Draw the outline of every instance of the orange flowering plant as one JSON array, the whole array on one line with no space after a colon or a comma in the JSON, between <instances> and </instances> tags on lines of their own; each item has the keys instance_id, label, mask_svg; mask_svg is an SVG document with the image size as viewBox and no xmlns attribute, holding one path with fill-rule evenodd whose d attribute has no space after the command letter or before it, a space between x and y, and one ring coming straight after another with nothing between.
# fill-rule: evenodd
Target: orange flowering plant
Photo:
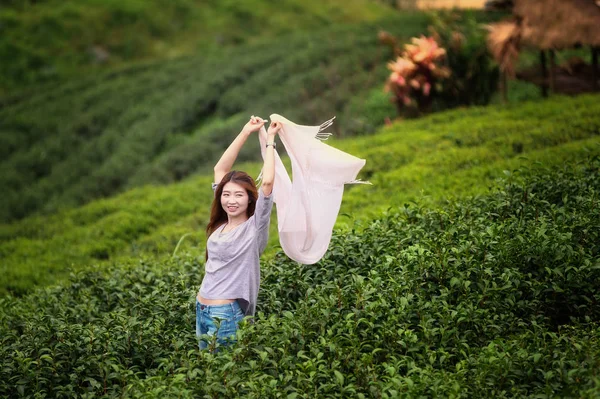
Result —
<instances>
[{"instance_id":1,"label":"orange flowering plant","mask_svg":"<svg viewBox=\"0 0 600 399\"><path fill-rule=\"evenodd\" d=\"M440 47L434 38L422 36L411 40L411 44L405 44L404 50L396 60L388 63L388 68L391 72L384 89L393 94L392 100L396 103L399 112L408 107L416 107L418 111L424 111L429 109L435 92L438 88L440 81L450 76L450 69L442 65L447 51Z\"/></svg>"}]
</instances>

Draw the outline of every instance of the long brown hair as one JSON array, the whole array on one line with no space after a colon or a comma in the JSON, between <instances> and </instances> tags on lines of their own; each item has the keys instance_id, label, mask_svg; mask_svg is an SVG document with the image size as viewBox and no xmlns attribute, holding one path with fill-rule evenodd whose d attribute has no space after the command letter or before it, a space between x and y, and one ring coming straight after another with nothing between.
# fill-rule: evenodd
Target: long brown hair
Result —
<instances>
[{"instance_id":1,"label":"long brown hair","mask_svg":"<svg viewBox=\"0 0 600 399\"><path fill-rule=\"evenodd\" d=\"M210 219L206 229L206 234L207 240L216 229L228 221L228 216L221 204L221 197L224 185L230 182L238 184L244 188L248 194L249 200L248 207L246 212L248 218L254 215L258 193L256 185L252 177L242 171L235 171L235 170L226 174L218 185L215 191L215 196L212 203ZM206 259L208 259L208 249L206 252Z\"/></svg>"}]
</instances>

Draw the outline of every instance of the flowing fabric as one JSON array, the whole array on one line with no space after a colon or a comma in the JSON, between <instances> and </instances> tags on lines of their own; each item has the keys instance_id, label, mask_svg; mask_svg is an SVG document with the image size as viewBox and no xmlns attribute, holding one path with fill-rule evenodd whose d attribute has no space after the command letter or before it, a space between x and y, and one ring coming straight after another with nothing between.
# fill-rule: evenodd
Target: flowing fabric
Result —
<instances>
[{"instance_id":1,"label":"flowing fabric","mask_svg":"<svg viewBox=\"0 0 600 399\"><path fill-rule=\"evenodd\" d=\"M293 181L290 177L276 150L275 153L275 179L273 189L274 200L276 204L280 245L288 257L303 264L312 264L318 262L328 249L333 229L341 205L344 184L365 182L355 180L358 173L367 162L321 142L331 134L322 132L333 123L333 118L320 126L306 126L298 125L277 114L272 114L270 118L271 122L282 122L282 127L278 134L291 160ZM261 152L264 160L266 149L267 132L264 127L259 132Z\"/></svg>"}]
</instances>

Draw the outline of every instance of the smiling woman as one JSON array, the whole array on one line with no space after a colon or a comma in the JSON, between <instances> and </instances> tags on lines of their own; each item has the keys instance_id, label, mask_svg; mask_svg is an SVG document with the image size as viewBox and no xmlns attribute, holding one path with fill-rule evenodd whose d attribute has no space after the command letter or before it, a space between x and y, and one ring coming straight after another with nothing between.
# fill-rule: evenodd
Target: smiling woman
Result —
<instances>
[{"instance_id":1,"label":"smiling woman","mask_svg":"<svg viewBox=\"0 0 600 399\"><path fill-rule=\"evenodd\" d=\"M230 180L223 188L221 196L221 205L231 219L235 219L240 217L245 214L248 209L249 202L251 202L247 190L252 191L257 191L254 187L246 185L245 187ZM241 221L230 226L228 222L223 229L223 232L231 230L244 221Z\"/></svg>"},{"instance_id":2,"label":"smiling woman","mask_svg":"<svg viewBox=\"0 0 600 399\"><path fill-rule=\"evenodd\" d=\"M211 345L210 349L215 350L217 343L221 345L234 340L239 322L247 315L254 315L260 281L260 269L259 258L267 245L270 216L273 203L272 192L275 174L274 147L274 139L281 126L281 122L274 122L269 127L263 171L262 185L258 190L253 179L247 173L239 171L230 171L244 143L252 133L262 128L265 123L263 119L253 116L224 153L214 169L214 179L213 188L215 195L212 205L210 221L207 227L207 243L205 275L196 299L196 333L199 339L199 349L204 349Z\"/></svg>"}]
</instances>

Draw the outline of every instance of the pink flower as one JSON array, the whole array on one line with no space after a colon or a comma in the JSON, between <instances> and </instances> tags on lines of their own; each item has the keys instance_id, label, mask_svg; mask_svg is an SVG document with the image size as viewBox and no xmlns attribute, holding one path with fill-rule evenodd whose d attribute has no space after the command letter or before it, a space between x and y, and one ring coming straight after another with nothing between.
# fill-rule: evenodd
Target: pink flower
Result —
<instances>
[{"instance_id":1,"label":"pink flower","mask_svg":"<svg viewBox=\"0 0 600 399\"><path fill-rule=\"evenodd\" d=\"M431 84L428 82L427 82L423 85L422 89L423 93L425 96L429 96L431 89Z\"/></svg>"},{"instance_id":2,"label":"pink flower","mask_svg":"<svg viewBox=\"0 0 600 399\"><path fill-rule=\"evenodd\" d=\"M412 44L407 44L405 48L408 58L412 59L415 63L430 62L440 59L446 54L446 49L440 48L436 41L432 37L426 38L428 37L420 36L422 37L412 39Z\"/></svg>"},{"instance_id":3,"label":"pink flower","mask_svg":"<svg viewBox=\"0 0 600 399\"><path fill-rule=\"evenodd\" d=\"M388 69L399 74L406 76L412 72L416 69L416 65L410 60L402 57L397 57L396 61L388 63Z\"/></svg>"},{"instance_id":4,"label":"pink flower","mask_svg":"<svg viewBox=\"0 0 600 399\"><path fill-rule=\"evenodd\" d=\"M422 103L423 97L427 97L432 95L433 85L437 83L437 79L442 78L446 78L450 76L450 71L447 67L440 65L440 62L446 54L446 50L440 47L437 42L433 37L428 37L422 36L418 38L413 38L410 44L405 45L405 49L404 53L393 61L388 63L388 68L391 72L388 78L385 87L385 91L393 93L394 100L398 105L407 107L415 105L419 107L426 102Z\"/></svg>"}]
</instances>

